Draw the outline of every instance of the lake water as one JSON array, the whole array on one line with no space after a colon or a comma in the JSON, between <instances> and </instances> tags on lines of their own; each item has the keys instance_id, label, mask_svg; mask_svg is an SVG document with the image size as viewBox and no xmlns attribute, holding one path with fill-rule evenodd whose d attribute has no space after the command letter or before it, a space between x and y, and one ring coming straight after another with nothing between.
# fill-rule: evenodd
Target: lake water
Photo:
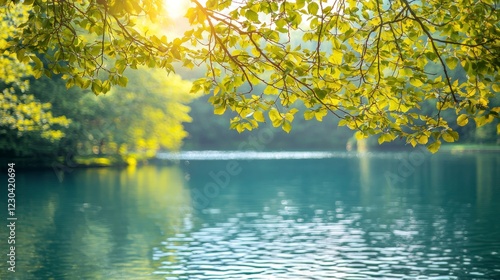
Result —
<instances>
[{"instance_id":1,"label":"lake water","mask_svg":"<svg viewBox=\"0 0 500 280\"><path fill-rule=\"evenodd\" d=\"M0 279L364 279L368 278L401 279L500 279L500 154L458 154L442 153L432 156L426 152L415 151L411 153L377 153L360 155L353 153L215 153L187 153L161 156L175 160L175 164L119 169L110 168L69 170L62 178L51 171L16 171L16 273L7 273L7 231L5 226L1 229L2 243ZM2 198L0 206L6 210L6 199Z\"/></svg>"}]
</instances>

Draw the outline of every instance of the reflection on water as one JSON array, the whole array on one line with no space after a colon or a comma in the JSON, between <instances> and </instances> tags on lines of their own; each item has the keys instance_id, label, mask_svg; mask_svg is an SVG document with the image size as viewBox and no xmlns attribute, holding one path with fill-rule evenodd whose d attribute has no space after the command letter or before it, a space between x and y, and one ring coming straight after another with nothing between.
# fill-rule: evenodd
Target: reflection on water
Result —
<instances>
[{"instance_id":1,"label":"reflection on water","mask_svg":"<svg viewBox=\"0 0 500 280\"><path fill-rule=\"evenodd\" d=\"M52 171L39 172L17 171L17 244L16 248L18 258L16 274L8 274L2 260L0 279L156 279L151 275L155 268L151 258L151 248L177 229L183 228L179 210L189 205L189 194L183 183L183 175L179 168L171 167L145 167L138 170L97 169L75 170L67 174L61 184ZM190 211L184 210L184 215Z\"/></svg>"},{"instance_id":2,"label":"reflection on water","mask_svg":"<svg viewBox=\"0 0 500 280\"><path fill-rule=\"evenodd\" d=\"M150 166L123 170L105 169L73 170L61 185L52 172L18 173L19 258L17 279L169 279L293 279L400 278L437 277L444 279L494 279L500 277L500 224L497 219L500 208L500 158L495 155L452 155L428 156L412 166L412 171L392 183L388 183L387 172L397 172L405 155L372 154L367 157L356 156L270 160L231 159L237 161L241 172L228 178L217 194L210 197L205 208L194 208L196 197L214 179L213 175L227 169L227 161L214 160L179 159L178 165L163 167ZM0 279L7 279L6 268L3 263Z\"/></svg>"}]
</instances>

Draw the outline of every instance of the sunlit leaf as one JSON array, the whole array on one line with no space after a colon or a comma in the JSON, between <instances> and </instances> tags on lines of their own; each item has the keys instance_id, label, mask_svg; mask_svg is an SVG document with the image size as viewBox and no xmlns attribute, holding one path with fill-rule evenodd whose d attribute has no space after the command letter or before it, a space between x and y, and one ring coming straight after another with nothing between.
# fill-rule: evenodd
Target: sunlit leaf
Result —
<instances>
[{"instance_id":1,"label":"sunlit leaf","mask_svg":"<svg viewBox=\"0 0 500 280\"><path fill-rule=\"evenodd\" d=\"M458 60L456 57L448 57L447 59L446 57L446 62L449 68L453 70L454 69L455 69L458 64L459 61Z\"/></svg>"},{"instance_id":2,"label":"sunlit leaf","mask_svg":"<svg viewBox=\"0 0 500 280\"><path fill-rule=\"evenodd\" d=\"M442 136L443 140L445 140L447 142L454 142L455 140L453 136L447 132L443 133Z\"/></svg>"},{"instance_id":3,"label":"sunlit leaf","mask_svg":"<svg viewBox=\"0 0 500 280\"><path fill-rule=\"evenodd\" d=\"M428 141L428 137L425 135L421 135L423 136L420 136L417 140L418 143L423 145L427 143Z\"/></svg>"},{"instance_id":4,"label":"sunlit leaf","mask_svg":"<svg viewBox=\"0 0 500 280\"><path fill-rule=\"evenodd\" d=\"M467 125L468 121L468 116L465 114L463 114L457 117L457 123L459 126L463 126Z\"/></svg>"},{"instance_id":5,"label":"sunlit leaf","mask_svg":"<svg viewBox=\"0 0 500 280\"><path fill-rule=\"evenodd\" d=\"M255 111L253 114L254 119L259 122L263 122L265 121L263 113L260 111Z\"/></svg>"},{"instance_id":6,"label":"sunlit leaf","mask_svg":"<svg viewBox=\"0 0 500 280\"><path fill-rule=\"evenodd\" d=\"M226 106L218 106L220 107L215 107L214 110L214 114L220 115L224 114L224 113L226 110Z\"/></svg>"},{"instance_id":7,"label":"sunlit leaf","mask_svg":"<svg viewBox=\"0 0 500 280\"><path fill-rule=\"evenodd\" d=\"M439 141L437 141L427 146L427 149L432 153L436 153L439 149L441 145L441 142Z\"/></svg>"},{"instance_id":8,"label":"sunlit leaf","mask_svg":"<svg viewBox=\"0 0 500 280\"><path fill-rule=\"evenodd\" d=\"M289 133L291 131L292 127L291 123L289 121L285 121L282 126L282 128L285 132Z\"/></svg>"},{"instance_id":9,"label":"sunlit leaf","mask_svg":"<svg viewBox=\"0 0 500 280\"><path fill-rule=\"evenodd\" d=\"M259 20L258 14L252 10L251 11L250 9L245 12L245 17L254 22L258 22Z\"/></svg>"},{"instance_id":10,"label":"sunlit leaf","mask_svg":"<svg viewBox=\"0 0 500 280\"><path fill-rule=\"evenodd\" d=\"M310 2L308 5L308 12L313 15L316 15L317 14L319 9L319 5L315 2Z\"/></svg>"}]
</instances>

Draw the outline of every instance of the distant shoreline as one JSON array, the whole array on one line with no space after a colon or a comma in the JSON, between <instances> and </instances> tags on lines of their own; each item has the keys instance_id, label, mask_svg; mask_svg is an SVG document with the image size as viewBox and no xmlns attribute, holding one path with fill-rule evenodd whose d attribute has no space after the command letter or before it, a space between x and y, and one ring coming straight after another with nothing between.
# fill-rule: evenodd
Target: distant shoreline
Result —
<instances>
[{"instance_id":1,"label":"distant shoreline","mask_svg":"<svg viewBox=\"0 0 500 280\"><path fill-rule=\"evenodd\" d=\"M44 169L48 168L63 169L83 168L122 167L140 165L157 164L158 162L182 160L183 157L178 158L175 154L184 153L227 153L227 152L244 154L249 153L262 153L268 158L274 158L268 154L277 153L292 153L299 154L303 153L312 154L312 156L295 156L290 158L305 158L309 157L310 159L330 157L322 154L339 153L343 153L358 154L354 151L350 152L344 151L255 151L234 151L226 150L208 151L201 150L197 151L163 152L156 153L158 155L151 157L147 157L143 156L139 158L118 156L114 155L101 155L77 157L67 164L57 160L48 162L40 158L10 158L8 162L15 162L17 167L25 169ZM438 153L443 152L455 154L462 153L500 153L500 145L453 144L442 145ZM413 148L407 149L379 149L369 150L368 153L393 153L410 152ZM1 162L7 162L7 158L1 158ZM254 156L247 159L259 159ZM165 156L167 154L174 155L173 157Z\"/></svg>"},{"instance_id":2,"label":"distant shoreline","mask_svg":"<svg viewBox=\"0 0 500 280\"><path fill-rule=\"evenodd\" d=\"M500 145L491 145L465 144L452 144L448 145L442 145L440 149L440 150L448 152L457 153L462 153L483 152L500 152Z\"/></svg>"}]
</instances>

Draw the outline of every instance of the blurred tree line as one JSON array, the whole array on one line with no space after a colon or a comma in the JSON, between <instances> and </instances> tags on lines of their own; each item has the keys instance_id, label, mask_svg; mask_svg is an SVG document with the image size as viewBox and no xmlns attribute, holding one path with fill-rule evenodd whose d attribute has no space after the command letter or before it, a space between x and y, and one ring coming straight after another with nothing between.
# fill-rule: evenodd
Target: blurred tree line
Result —
<instances>
[{"instance_id":1,"label":"blurred tree line","mask_svg":"<svg viewBox=\"0 0 500 280\"><path fill-rule=\"evenodd\" d=\"M239 133L235 130L230 128L230 121L233 116L233 112L227 112L222 115L214 115L213 108L208 101L209 96L203 96L191 102L191 116L194 121L185 124L185 129L189 134L184 143L183 149L190 150L286 150L314 150L345 149L346 144L354 133L346 127L338 127L338 120L333 118L327 122L311 122L301 118L295 118L293 128L288 134L281 129L273 127L270 122L263 124L258 128L250 132L245 132Z\"/></svg>"},{"instance_id":2,"label":"blurred tree line","mask_svg":"<svg viewBox=\"0 0 500 280\"><path fill-rule=\"evenodd\" d=\"M141 69L131 74L128 88L115 88L106 95L96 96L92 92L75 87L67 89L65 81L58 77L34 79L33 77L27 79L28 88L21 90L17 87L8 85L4 82L0 86L4 91L1 97L2 105L0 112L3 120L0 124L0 151L3 157L20 160L25 159L25 165L48 165L56 160L71 161L76 157L114 156L119 160L153 156L159 150L178 150L187 134L182 123L191 121L188 104L195 96L188 93L192 84L176 75L166 76L163 70Z\"/></svg>"}]
</instances>

